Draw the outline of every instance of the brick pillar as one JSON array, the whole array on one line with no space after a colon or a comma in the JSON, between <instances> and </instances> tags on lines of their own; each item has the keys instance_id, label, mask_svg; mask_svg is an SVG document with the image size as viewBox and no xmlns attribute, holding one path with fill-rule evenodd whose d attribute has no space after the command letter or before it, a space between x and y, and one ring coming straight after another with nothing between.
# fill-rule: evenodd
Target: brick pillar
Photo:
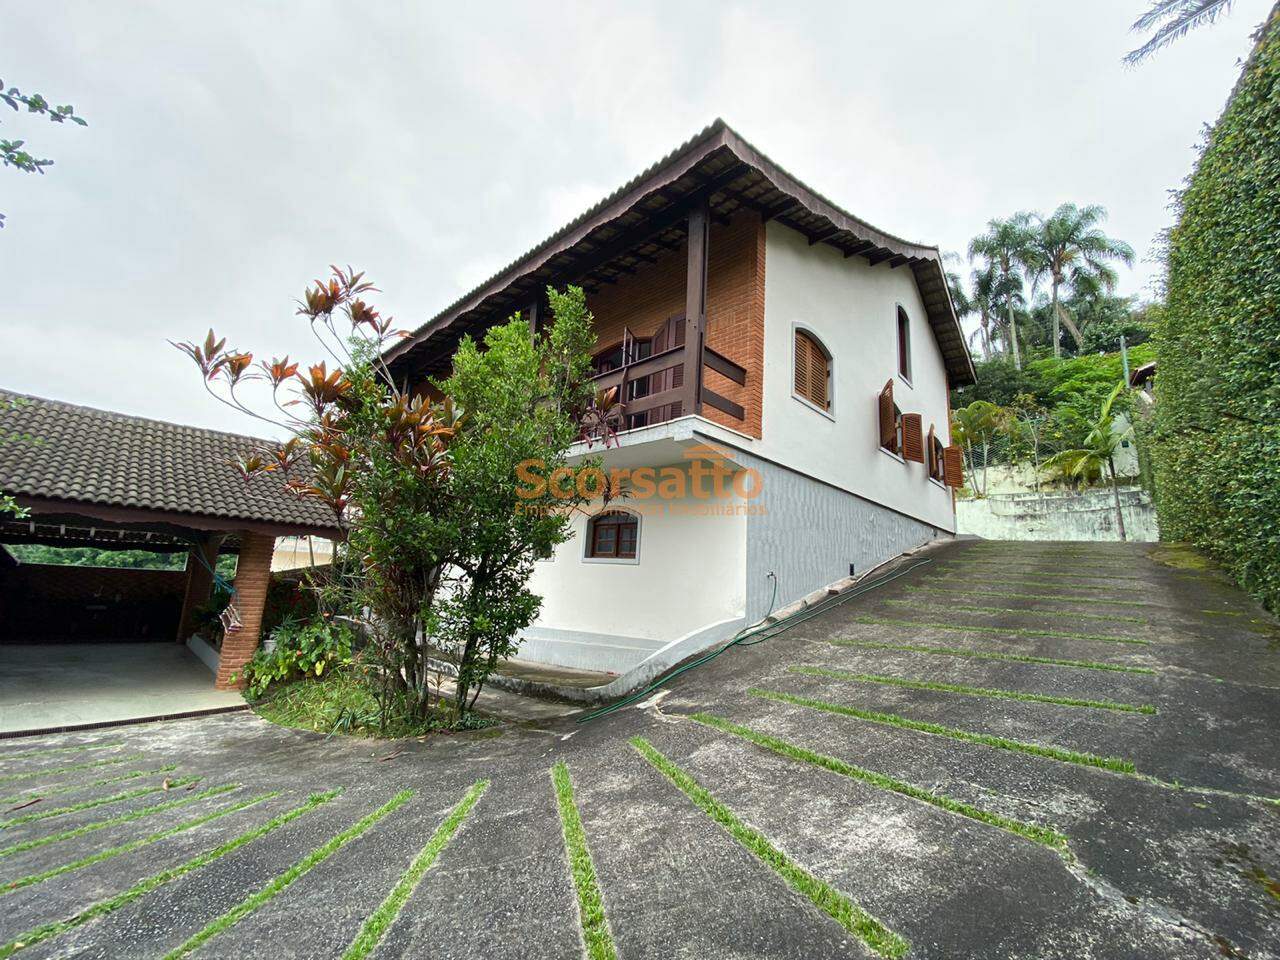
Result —
<instances>
[{"instance_id":1,"label":"brick pillar","mask_svg":"<svg viewBox=\"0 0 1280 960\"><path fill-rule=\"evenodd\" d=\"M197 607L209 601L213 582L212 569L215 565L223 536L219 534L206 537L192 547L189 552L186 564L186 586L178 625L177 642L184 642L195 632L194 615Z\"/></svg>"},{"instance_id":2,"label":"brick pillar","mask_svg":"<svg viewBox=\"0 0 1280 960\"><path fill-rule=\"evenodd\" d=\"M258 646L268 586L275 539L271 536L246 532L240 535L240 549L236 575L233 584L235 591L233 601L240 620L240 626L224 634L216 682L218 689L234 689L243 685L243 678L231 679L253 655Z\"/></svg>"}]
</instances>

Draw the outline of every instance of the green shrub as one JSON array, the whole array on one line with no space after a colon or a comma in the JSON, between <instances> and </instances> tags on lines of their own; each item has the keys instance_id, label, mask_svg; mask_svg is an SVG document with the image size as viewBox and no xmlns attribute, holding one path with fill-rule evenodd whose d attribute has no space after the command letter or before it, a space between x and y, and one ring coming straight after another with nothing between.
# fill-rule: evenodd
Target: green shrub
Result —
<instances>
[{"instance_id":1,"label":"green shrub","mask_svg":"<svg viewBox=\"0 0 1280 960\"><path fill-rule=\"evenodd\" d=\"M1167 307L1157 326L1158 368L1153 452L1157 509L1164 539L1193 541L1215 559L1242 585L1273 610L1280 609L1280 15L1272 14L1221 117L1208 135L1199 162L1179 200L1179 219L1169 238Z\"/></svg>"},{"instance_id":2,"label":"green shrub","mask_svg":"<svg viewBox=\"0 0 1280 960\"><path fill-rule=\"evenodd\" d=\"M288 617L271 634L273 649L260 648L245 666L246 697L251 700L260 699L272 686L303 678L321 677L326 671L350 663L353 637L351 629L344 624L323 618L316 618L305 622Z\"/></svg>"}]
</instances>

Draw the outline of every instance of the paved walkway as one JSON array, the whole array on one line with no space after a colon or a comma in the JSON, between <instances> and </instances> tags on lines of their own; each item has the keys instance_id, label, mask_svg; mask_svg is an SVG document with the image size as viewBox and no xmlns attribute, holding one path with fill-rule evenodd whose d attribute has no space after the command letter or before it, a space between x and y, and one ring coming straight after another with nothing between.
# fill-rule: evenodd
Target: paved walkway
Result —
<instances>
[{"instance_id":1,"label":"paved walkway","mask_svg":"<svg viewBox=\"0 0 1280 960\"><path fill-rule=\"evenodd\" d=\"M957 543L883 588L848 601L768 642L728 653L643 704L585 725L572 718L390 747L281 729L242 714L0 744L0 787L8 817L0 830L0 955L29 957L683 957L1180 958L1280 956L1280 761L1280 643L1275 624L1215 575L1154 564L1142 545Z\"/></svg>"},{"instance_id":2,"label":"paved walkway","mask_svg":"<svg viewBox=\"0 0 1280 960\"><path fill-rule=\"evenodd\" d=\"M0 644L0 733L68 727L172 715L197 710L242 706L244 701L238 692L214 690L212 672L182 644L162 642L142 643L101 643Z\"/></svg>"}]
</instances>

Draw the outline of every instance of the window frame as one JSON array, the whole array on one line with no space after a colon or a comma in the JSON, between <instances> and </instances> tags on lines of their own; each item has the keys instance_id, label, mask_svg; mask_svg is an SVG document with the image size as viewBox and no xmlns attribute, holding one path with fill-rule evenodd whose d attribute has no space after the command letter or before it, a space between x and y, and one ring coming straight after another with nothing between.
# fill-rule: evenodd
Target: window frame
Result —
<instances>
[{"instance_id":1,"label":"window frame","mask_svg":"<svg viewBox=\"0 0 1280 960\"><path fill-rule=\"evenodd\" d=\"M897 358L896 372L899 379L903 381L909 387L913 385L913 374L910 314L902 304L896 303L894 332L895 336L895 350Z\"/></svg>"},{"instance_id":2,"label":"window frame","mask_svg":"<svg viewBox=\"0 0 1280 960\"><path fill-rule=\"evenodd\" d=\"M810 327L801 323L793 323L791 330L792 362L790 372L790 380L791 396L806 407L830 420L835 421L835 393L834 356L820 336ZM805 395L796 391L796 374L798 358L797 339L801 334L815 346L826 360L826 389L827 403L826 407L821 406Z\"/></svg>"},{"instance_id":3,"label":"window frame","mask_svg":"<svg viewBox=\"0 0 1280 960\"><path fill-rule=\"evenodd\" d=\"M891 449L882 445L878 446L881 452L904 464L907 462L903 454L904 431L903 422L903 412L895 400L894 405L895 431L895 448Z\"/></svg>"},{"instance_id":4,"label":"window frame","mask_svg":"<svg viewBox=\"0 0 1280 960\"><path fill-rule=\"evenodd\" d=\"M929 480L940 487L946 489L943 477L943 452L946 446L935 432L932 437L933 447L926 451L927 455L926 473Z\"/></svg>"},{"instance_id":5,"label":"window frame","mask_svg":"<svg viewBox=\"0 0 1280 960\"><path fill-rule=\"evenodd\" d=\"M587 518L585 529L582 563L590 563L636 565L640 562L642 531L642 514L615 507L603 510ZM618 556L616 553L618 537L615 531L615 555L594 555L597 522L606 517L627 517L610 525L618 527L633 523L635 530L635 550L633 556Z\"/></svg>"}]
</instances>

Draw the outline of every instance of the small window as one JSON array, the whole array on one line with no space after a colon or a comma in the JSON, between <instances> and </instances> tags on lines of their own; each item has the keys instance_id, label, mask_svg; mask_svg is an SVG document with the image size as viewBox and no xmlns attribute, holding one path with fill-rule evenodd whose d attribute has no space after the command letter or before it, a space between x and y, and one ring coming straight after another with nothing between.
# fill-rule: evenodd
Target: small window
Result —
<instances>
[{"instance_id":1,"label":"small window","mask_svg":"<svg viewBox=\"0 0 1280 960\"><path fill-rule=\"evenodd\" d=\"M927 456L928 476L939 483L943 483L945 479L944 468L944 444L936 435L932 426L928 436Z\"/></svg>"},{"instance_id":2,"label":"small window","mask_svg":"<svg viewBox=\"0 0 1280 960\"><path fill-rule=\"evenodd\" d=\"M902 412L895 404L894 408L895 428L895 444L891 451L899 456L903 456L904 446L904 430Z\"/></svg>"},{"instance_id":3,"label":"small window","mask_svg":"<svg viewBox=\"0 0 1280 960\"><path fill-rule=\"evenodd\" d=\"M624 511L609 511L598 515L590 521L587 557L594 559L635 559L637 555L639 522L637 516Z\"/></svg>"},{"instance_id":4,"label":"small window","mask_svg":"<svg viewBox=\"0 0 1280 960\"><path fill-rule=\"evenodd\" d=\"M906 312L902 307L898 307L896 328L897 336L898 372L900 377L909 383L911 379L911 366L910 321Z\"/></svg>"},{"instance_id":5,"label":"small window","mask_svg":"<svg viewBox=\"0 0 1280 960\"><path fill-rule=\"evenodd\" d=\"M797 329L795 333L794 358L794 393L823 410L830 410L830 378L831 362L829 354L816 338L804 331Z\"/></svg>"}]
</instances>

